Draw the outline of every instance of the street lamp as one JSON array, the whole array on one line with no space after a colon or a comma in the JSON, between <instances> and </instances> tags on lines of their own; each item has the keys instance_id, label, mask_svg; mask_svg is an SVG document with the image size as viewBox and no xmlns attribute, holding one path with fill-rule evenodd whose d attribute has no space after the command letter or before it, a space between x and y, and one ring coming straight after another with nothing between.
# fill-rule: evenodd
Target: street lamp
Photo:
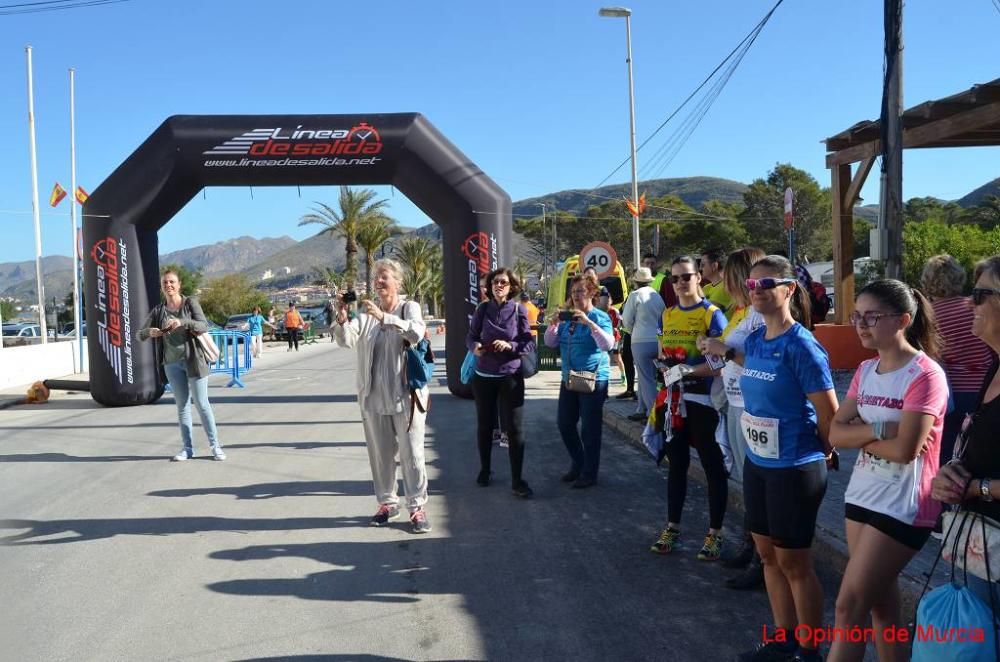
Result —
<instances>
[{"instance_id":1,"label":"street lamp","mask_svg":"<svg viewBox=\"0 0 1000 662\"><path fill-rule=\"evenodd\" d=\"M545 274L547 266L546 241L545 227L546 217L545 215L546 207L545 203L535 203L536 206L540 206L542 209L542 230L541 234L542 244L542 273Z\"/></svg>"},{"instance_id":2,"label":"street lamp","mask_svg":"<svg viewBox=\"0 0 1000 662\"><path fill-rule=\"evenodd\" d=\"M625 18L627 49L627 61L629 95L630 133L632 183L632 198L634 209L638 210L638 197L636 151L635 120L633 77L631 46L630 17L632 13L629 8L621 7L607 7L599 9L599 17ZM632 230L633 240L633 268L637 268L640 263L639 236L639 221L638 216L636 212L633 216Z\"/></svg>"}]
</instances>

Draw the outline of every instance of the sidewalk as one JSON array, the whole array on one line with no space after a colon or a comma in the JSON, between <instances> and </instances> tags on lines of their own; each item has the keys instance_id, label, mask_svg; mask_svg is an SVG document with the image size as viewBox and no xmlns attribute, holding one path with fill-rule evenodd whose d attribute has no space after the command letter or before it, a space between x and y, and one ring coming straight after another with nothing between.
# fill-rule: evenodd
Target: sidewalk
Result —
<instances>
[{"instance_id":1,"label":"sidewalk","mask_svg":"<svg viewBox=\"0 0 1000 662\"><path fill-rule=\"evenodd\" d=\"M841 471L830 471L826 496L820 508L813 550L817 560L826 564L840 576L849 561L844 519L844 496L858 450L845 450L840 455ZM940 549L940 543L933 536L899 576L904 618L914 614L917 601ZM643 423L631 421L626 417L636 412L636 402L632 400L619 400L613 397L622 391L623 387L613 386L604 410L604 422L640 451L649 454L641 440ZM729 492L728 528L740 530L744 510L742 484L732 480ZM843 399L852 376L848 371L835 371L835 384L839 400ZM696 453L692 451L692 458L689 475L704 486L708 484ZM945 564L939 564L931 585L938 586L948 580ZM665 458L662 465L664 472L668 462Z\"/></svg>"}]
</instances>

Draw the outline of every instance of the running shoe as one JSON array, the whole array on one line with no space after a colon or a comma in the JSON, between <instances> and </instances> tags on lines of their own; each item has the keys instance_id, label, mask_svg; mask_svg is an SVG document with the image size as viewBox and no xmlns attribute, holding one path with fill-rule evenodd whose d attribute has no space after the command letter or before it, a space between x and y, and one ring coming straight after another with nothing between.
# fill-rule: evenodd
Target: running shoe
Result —
<instances>
[{"instance_id":1,"label":"running shoe","mask_svg":"<svg viewBox=\"0 0 1000 662\"><path fill-rule=\"evenodd\" d=\"M737 657L738 662L789 662L793 660L797 649L797 644L793 641L782 643L778 642L758 643L752 650L739 654Z\"/></svg>"},{"instance_id":2,"label":"running shoe","mask_svg":"<svg viewBox=\"0 0 1000 662\"><path fill-rule=\"evenodd\" d=\"M423 508L420 508L411 514L410 519L413 533L418 534L426 533L431 531L432 527Z\"/></svg>"},{"instance_id":3,"label":"running shoe","mask_svg":"<svg viewBox=\"0 0 1000 662\"><path fill-rule=\"evenodd\" d=\"M216 446L212 448L212 452L214 460L219 461L224 461L228 458L226 454L221 447Z\"/></svg>"},{"instance_id":4,"label":"running shoe","mask_svg":"<svg viewBox=\"0 0 1000 662\"><path fill-rule=\"evenodd\" d=\"M650 547L650 551L659 554L669 554L673 549L679 545L679 541L680 531L669 527L663 529L657 541Z\"/></svg>"},{"instance_id":5,"label":"running shoe","mask_svg":"<svg viewBox=\"0 0 1000 662\"><path fill-rule=\"evenodd\" d=\"M399 511L398 506L391 504L381 504L377 511L372 517L370 521L370 526L377 527L381 527L387 525L389 521L393 521L399 517Z\"/></svg>"},{"instance_id":6,"label":"running shoe","mask_svg":"<svg viewBox=\"0 0 1000 662\"><path fill-rule=\"evenodd\" d=\"M175 462L179 462L188 460L194 458L193 453L190 453L186 450L182 450L181 452L171 458L171 461Z\"/></svg>"},{"instance_id":7,"label":"running shoe","mask_svg":"<svg viewBox=\"0 0 1000 662\"><path fill-rule=\"evenodd\" d=\"M705 538L701 549L697 555L697 560L708 561L714 561L720 559L723 541L723 537L719 534L715 534L709 533Z\"/></svg>"}]
</instances>

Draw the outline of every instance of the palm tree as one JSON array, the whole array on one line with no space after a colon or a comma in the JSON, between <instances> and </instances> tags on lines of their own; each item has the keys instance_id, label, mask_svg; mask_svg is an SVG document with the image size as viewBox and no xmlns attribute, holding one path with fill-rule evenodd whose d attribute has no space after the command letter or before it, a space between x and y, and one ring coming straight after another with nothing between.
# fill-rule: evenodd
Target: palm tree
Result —
<instances>
[{"instance_id":1,"label":"palm tree","mask_svg":"<svg viewBox=\"0 0 1000 662\"><path fill-rule=\"evenodd\" d=\"M426 238L414 236L409 236L400 241L394 250L399 260L407 271L403 285L405 291L416 300L420 300L422 293L426 292L430 283L429 278L429 267L433 259L433 255L440 250L432 241Z\"/></svg>"},{"instance_id":2,"label":"palm tree","mask_svg":"<svg viewBox=\"0 0 1000 662\"><path fill-rule=\"evenodd\" d=\"M374 215L365 220L358 229L356 239L359 246L365 251L366 265L366 293L370 298L372 283L372 272L375 260L375 253L392 237L401 232L390 217L383 215Z\"/></svg>"},{"instance_id":3,"label":"palm tree","mask_svg":"<svg viewBox=\"0 0 1000 662\"><path fill-rule=\"evenodd\" d=\"M346 259L345 275L352 289L357 278L357 264L356 255L358 251L357 238L358 232L367 219L378 216L385 216L385 210L388 205L388 200L373 200L377 192L371 189L353 190L347 186L341 186L339 198L340 212L325 204L317 202L313 212L302 216L297 225L318 224L325 226L321 233L344 238Z\"/></svg>"},{"instance_id":4,"label":"palm tree","mask_svg":"<svg viewBox=\"0 0 1000 662\"><path fill-rule=\"evenodd\" d=\"M443 300L444 294L443 257L443 247L439 246L432 254L427 266L428 281L427 292L430 302L431 308L435 317L443 317L440 313L441 308L440 304Z\"/></svg>"},{"instance_id":5,"label":"palm tree","mask_svg":"<svg viewBox=\"0 0 1000 662\"><path fill-rule=\"evenodd\" d=\"M518 257L512 265L511 270L519 280L523 289L527 291L526 279L529 273L533 273L537 269L537 265L533 264L522 258Z\"/></svg>"}]
</instances>

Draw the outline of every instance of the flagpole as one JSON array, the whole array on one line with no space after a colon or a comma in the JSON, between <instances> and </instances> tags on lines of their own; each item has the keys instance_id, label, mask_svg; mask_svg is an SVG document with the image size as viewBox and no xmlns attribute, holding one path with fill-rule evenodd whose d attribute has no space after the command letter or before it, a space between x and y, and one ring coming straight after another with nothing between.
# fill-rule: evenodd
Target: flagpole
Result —
<instances>
[{"instance_id":1,"label":"flagpole","mask_svg":"<svg viewBox=\"0 0 1000 662\"><path fill-rule=\"evenodd\" d=\"M70 150L71 172L71 185L72 197L70 203L71 210L73 269L73 296L74 326L78 350L78 368L75 372L83 372L83 361L84 357L82 315L79 276L82 257L79 250L79 245L76 210L77 196L76 169L75 136L75 68L69 68L70 88Z\"/></svg>"},{"instance_id":2,"label":"flagpole","mask_svg":"<svg viewBox=\"0 0 1000 662\"><path fill-rule=\"evenodd\" d=\"M27 72L28 112L30 157L32 193L32 201L36 256L36 273L39 319L39 325L41 332L41 344L47 344L47 328L45 316L44 284L42 275L40 214L38 194L37 168L33 92L32 59L32 48L29 44L26 48Z\"/></svg>"}]
</instances>

